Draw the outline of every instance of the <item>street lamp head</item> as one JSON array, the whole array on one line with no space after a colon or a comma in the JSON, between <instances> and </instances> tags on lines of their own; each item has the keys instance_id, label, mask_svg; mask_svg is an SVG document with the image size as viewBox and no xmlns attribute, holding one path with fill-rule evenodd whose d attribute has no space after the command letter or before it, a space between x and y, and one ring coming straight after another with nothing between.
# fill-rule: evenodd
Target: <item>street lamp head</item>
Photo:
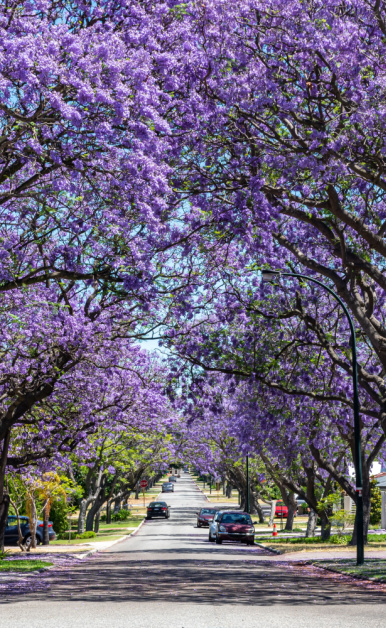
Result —
<instances>
[{"instance_id":1,"label":"street lamp head","mask_svg":"<svg viewBox=\"0 0 386 628\"><path fill-rule=\"evenodd\" d=\"M272 281L279 273L280 275L279 271L269 270L262 270L261 273L263 282L267 282Z\"/></svg>"}]
</instances>

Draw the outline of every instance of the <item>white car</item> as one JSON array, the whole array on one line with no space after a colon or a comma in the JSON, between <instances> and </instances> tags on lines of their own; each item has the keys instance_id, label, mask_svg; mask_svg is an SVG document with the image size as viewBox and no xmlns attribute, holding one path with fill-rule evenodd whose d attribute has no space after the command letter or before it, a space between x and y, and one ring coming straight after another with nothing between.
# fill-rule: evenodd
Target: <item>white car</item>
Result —
<instances>
[{"instance_id":1,"label":"white car","mask_svg":"<svg viewBox=\"0 0 386 628\"><path fill-rule=\"evenodd\" d=\"M215 542L216 538L217 531L218 525L218 520L223 511L217 511L213 519L209 526L209 541L211 542Z\"/></svg>"}]
</instances>

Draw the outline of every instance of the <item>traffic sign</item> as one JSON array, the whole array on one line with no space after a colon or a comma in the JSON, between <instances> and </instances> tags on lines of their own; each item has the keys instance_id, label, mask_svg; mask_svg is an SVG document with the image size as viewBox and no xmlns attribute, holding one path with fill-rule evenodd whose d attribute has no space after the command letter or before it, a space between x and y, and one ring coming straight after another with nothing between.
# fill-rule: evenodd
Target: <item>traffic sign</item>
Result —
<instances>
[{"instance_id":1,"label":"traffic sign","mask_svg":"<svg viewBox=\"0 0 386 628\"><path fill-rule=\"evenodd\" d=\"M146 488L148 484L147 480L142 480L140 481L140 485L142 488Z\"/></svg>"}]
</instances>

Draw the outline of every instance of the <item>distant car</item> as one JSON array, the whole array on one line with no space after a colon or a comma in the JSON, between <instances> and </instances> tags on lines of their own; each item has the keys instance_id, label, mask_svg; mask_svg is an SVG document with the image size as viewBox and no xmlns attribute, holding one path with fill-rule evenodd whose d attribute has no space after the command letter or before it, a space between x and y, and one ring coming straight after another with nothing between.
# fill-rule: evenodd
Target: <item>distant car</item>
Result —
<instances>
[{"instance_id":1,"label":"distant car","mask_svg":"<svg viewBox=\"0 0 386 628\"><path fill-rule=\"evenodd\" d=\"M212 508L201 508L199 512L195 513L197 514L197 526L198 528L203 527L209 527L210 523L211 522L212 522L214 517L217 512L217 510Z\"/></svg>"},{"instance_id":2,"label":"distant car","mask_svg":"<svg viewBox=\"0 0 386 628\"><path fill-rule=\"evenodd\" d=\"M216 538L217 531L218 525L218 521L223 511L217 511L213 518L212 522L209 523L209 540L210 542L214 542Z\"/></svg>"},{"instance_id":3,"label":"distant car","mask_svg":"<svg viewBox=\"0 0 386 628\"><path fill-rule=\"evenodd\" d=\"M167 482L162 484L162 493L173 492L174 492L174 484L171 482Z\"/></svg>"},{"instance_id":4,"label":"distant car","mask_svg":"<svg viewBox=\"0 0 386 628\"><path fill-rule=\"evenodd\" d=\"M5 544L8 545L17 544L18 540L18 536L17 517L13 515L9 515L7 521L7 525L5 531ZM28 516L19 516L21 530L23 538L23 544L27 546L31 544L31 533ZM37 521L36 536L36 541L39 546L43 541L43 521ZM53 524L50 520L48 523L49 537L49 541L55 540L56 534L53 528Z\"/></svg>"},{"instance_id":5,"label":"distant car","mask_svg":"<svg viewBox=\"0 0 386 628\"><path fill-rule=\"evenodd\" d=\"M275 517L286 518L287 518L288 514L288 508L284 503L284 502L280 500L276 502L275 513Z\"/></svg>"},{"instance_id":6,"label":"distant car","mask_svg":"<svg viewBox=\"0 0 386 628\"><path fill-rule=\"evenodd\" d=\"M254 544L254 538L255 530L250 516L248 513L235 511L231 512L222 512L217 522L218 525L215 540L216 544L222 544L223 540L237 541L252 545Z\"/></svg>"},{"instance_id":7,"label":"distant car","mask_svg":"<svg viewBox=\"0 0 386 628\"><path fill-rule=\"evenodd\" d=\"M167 519L170 517L170 512L169 507L166 502L160 501L151 502L147 508L147 512L146 519L151 519L154 517L163 517Z\"/></svg>"},{"instance_id":8,"label":"distant car","mask_svg":"<svg viewBox=\"0 0 386 628\"><path fill-rule=\"evenodd\" d=\"M168 482L177 482L177 480L176 476L172 475L170 477L169 475Z\"/></svg>"}]
</instances>

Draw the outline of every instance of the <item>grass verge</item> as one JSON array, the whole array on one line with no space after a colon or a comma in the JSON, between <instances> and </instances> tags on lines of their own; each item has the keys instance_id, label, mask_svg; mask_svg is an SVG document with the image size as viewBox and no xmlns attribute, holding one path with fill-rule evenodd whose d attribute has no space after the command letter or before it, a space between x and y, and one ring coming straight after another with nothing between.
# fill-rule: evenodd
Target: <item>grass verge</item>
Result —
<instances>
[{"instance_id":1,"label":"grass verge","mask_svg":"<svg viewBox=\"0 0 386 628\"><path fill-rule=\"evenodd\" d=\"M0 572L29 572L39 570L46 567L52 566L54 563L40 560L10 560L4 559L6 560L0 560Z\"/></svg>"},{"instance_id":2,"label":"grass verge","mask_svg":"<svg viewBox=\"0 0 386 628\"><path fill-rule=\"evenodd\" d=\"M312 561L312 564L341 574L353 576L358 578L370 580L378 582L386 582L386 560L378 559L367 559L363 565L358 566L355 559L337 559L332 561Z\"/></svg>"},{"instance_id":3,"label":"grass verge","mask_svg":"<svg viewBox=\"0 0 386 628\"><path fill-rule=\"evenodd\" d=\"M255 541L268 548L272 547L282 553L286 553L304 551L327 550L346 550L351 551L355 548L347 544L351 536L332 535L329 541L324 541L319 537L303 538L305 537L289 538L278 537L267 539L266 537L256 536ZM368 535L368 549L386 549L386 535L374 535Z\"/></svg>"}]
</instances>

